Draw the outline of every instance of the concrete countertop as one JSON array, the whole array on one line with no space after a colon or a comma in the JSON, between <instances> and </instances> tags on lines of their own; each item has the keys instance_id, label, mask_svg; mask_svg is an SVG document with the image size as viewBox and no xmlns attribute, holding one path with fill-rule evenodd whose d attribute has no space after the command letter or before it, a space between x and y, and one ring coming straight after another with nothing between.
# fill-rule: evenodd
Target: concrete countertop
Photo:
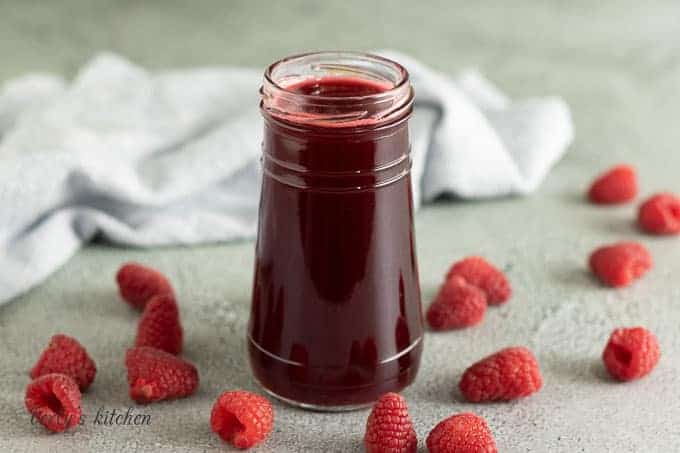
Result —
<instances>
[{"instance_id":1,"label":"concrete countertop","mask_svg":"<svg viewBox=\"0 0 680 453\"><path fill-rule=\"evenodd\" d=\"M448 72L473 64L514 97L559 93L573 109L577 138L569 153L535 195L526 198L473 202L442 202L424 207L416 217L417 241L424 301L429 302L450 262L467 254L481 254L508 270L515 294L506 306L490 309L482 326L461 331L426 335L423 363L417 382L405 392L421 444L436 422L455 412L474 411L488 419L501 452L675 452L680 444L680 401L675 396L680 385L680 284L680 239L643 237L633 226L636 205L602 209L583 202L583 193L593 175L606 166L625 161L639 168L643 196L658 190L680 191L680 89L680 3L658 1L576 2L462 2L410 3L345 1L327 5L310 1L277 2L269 8L257 2L174 2L142 3L71 0L57 4L10 1L0 3L0 81L36 69L70 74L95 52L109 48L151 68L214 64L237 64L261 67L279 56L314 48L398 48ZM0 308L0 448L10 451L229 451L229 447L210 432L208 420L213 402L222 391L235 388L256 389L247 366L244 345L253 256L252 242L133 251L99 244L86 248L42 285ZM167 274L177 289L186 336L186 355L201 371L201 389L190 399L138 407L128 399L123 356L134 335L137 315L118 301L113 277L118 266L129 259L150 263ZM64 435L51 435L32 423L22 404L28 371L51 335L59 331L75 336L87 347L99 367L96 381L83 400L86 424ZM453 390L464 367L490 352L517 343L534 349L545 377L545 389L528 399L506 404L475 405L461 402ZM367 410L333 415L305 412L276 403L275 432L254 452L360 452ZM651 376L634 383L618 384L607 378L599 357L613 327L643 324L658 335L663 357ZM640 240L653 252L656 268L632 287L620 290L603 289L587 272L586 257L597 245L624 239ZM149 426L111 426L94 423L98 409L124 411L151 415Z\"/></svg>"}]
</instances>

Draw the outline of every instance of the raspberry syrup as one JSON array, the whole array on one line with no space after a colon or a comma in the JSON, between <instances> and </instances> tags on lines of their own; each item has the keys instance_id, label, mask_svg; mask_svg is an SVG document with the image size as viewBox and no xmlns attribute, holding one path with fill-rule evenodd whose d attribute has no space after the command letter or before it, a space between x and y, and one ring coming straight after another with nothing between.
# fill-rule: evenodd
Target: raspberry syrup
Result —
<instances>
[{"instance_id":1,"label":"raspberry syrup","mask_svg":"<svg viewBox=\"0 0 680 453\"><path fill-rule=\"evenodd\" d=\"M400 391L415 379L422 348L422 319L413 227L408 125L413 96L405 69L393 62L365 54L319 53L285 59L269 67L262 90L262 111L265 121L263 148L263 176L248 345L251 364L256 380L273 395L300 406L321 409L347 409L372 403L386 392Z\"/></svg>"}]
</instances>

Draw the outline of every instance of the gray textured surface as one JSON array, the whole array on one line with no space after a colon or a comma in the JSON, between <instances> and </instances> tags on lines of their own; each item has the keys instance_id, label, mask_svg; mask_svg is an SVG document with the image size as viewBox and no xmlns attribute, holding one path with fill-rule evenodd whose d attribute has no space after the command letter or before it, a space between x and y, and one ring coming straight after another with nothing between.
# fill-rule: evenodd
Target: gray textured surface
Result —
<instances>
[{"instance_id":1,"label":"gray textured surface","mask_svg":"<svg viewBox=\"0 0 680 453\"><path fill-rule=\"evenodd\" d=\"M457 411L474 410L488 419L502 452L675 452L680 444L680 401L675 397L680 381L680 308L680 240L642 237L633 229L634 205L606 210L584 204L581 193L595 171L612 163L628 160L639 167L644 195L661 188L680 191L677 117L680 113L680 6L675 2L532 2L471 2L409 3L345 1L322 7L320 2L278 2L269 9L256 2L70 2L0 2L0 80L39 68L69 74L97 50L112 49L152 67L221 63L261 66L281 55L312 48L399 48L447 72L473 63L513 96L559 93L573 106L577 141L538 194L528 198L474 203L442 203L424 208L417 217L418 250L425 301L431 296L450 261L478 252L507 267L516 293L508 305L490 310L482 326L459 332L427 335L423 367L416 385L405 391L421 442L437 420ZM0 309L0 447L10 450L138 451L224 451L228 448L209 432L208 418L212 402L222 390L238 387L254 389L244 358L243 332L248 309L252 261L252 243L143 251L94 246L85 250L41 286ZM113 276L120 262L132 259L152 263L169 275L178 290L186 333L186 354L200 369L202 381L199 393L187 400L133 408L152 416L152 426L134 427L92 425L97 408L127 408L123 352L134 334L136 316L117 300ZM65 435L49 435L31 424L22 403L28 370L50 336L58 330L76 336L87 346L99 367L98 379L83 401L89 423ZM459 402L452 390L466 364L511 343L533 347L541 363L546 383L543 391L526 400L508 404L472 405ZM344 414L315 414L276 405L276 431L256 452L360 451L366 411ZM650 377L632 384L614 384L606 378L598 357L613 326L643 324L656 332L662 344L662 361ZM614 291L601 288L587 274L584 262L590 250L600 243L629 238L641 239L653 252L657 267L630 289Z\"/></svg>"}]
</instances>

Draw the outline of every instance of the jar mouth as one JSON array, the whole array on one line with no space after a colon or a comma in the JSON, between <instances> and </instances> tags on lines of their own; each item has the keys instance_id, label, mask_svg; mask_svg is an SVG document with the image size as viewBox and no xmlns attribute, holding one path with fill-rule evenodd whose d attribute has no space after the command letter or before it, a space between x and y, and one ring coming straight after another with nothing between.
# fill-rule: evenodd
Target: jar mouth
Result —
<instances>
[{"instance_id":1,"label":"jar mouth","mask_svg":"<svg viewBox=\"0 0 680 453\"><path fill-rule=\"evenodd\" d=\"M274 63L266 69L261 90L261 106L263 113L288 123L326 127L346 127L379 126L406 116L410 113L414 95L410 83L408 71L399 63L383 57L367 53L348 51L322 51L289 56ZM308 82L319 82L331 79L338 79L358 81L376 88L374 92L357 94L349 93L326 95L322 93L305 93L296 88Z\"/></svg>"}]
</instances>

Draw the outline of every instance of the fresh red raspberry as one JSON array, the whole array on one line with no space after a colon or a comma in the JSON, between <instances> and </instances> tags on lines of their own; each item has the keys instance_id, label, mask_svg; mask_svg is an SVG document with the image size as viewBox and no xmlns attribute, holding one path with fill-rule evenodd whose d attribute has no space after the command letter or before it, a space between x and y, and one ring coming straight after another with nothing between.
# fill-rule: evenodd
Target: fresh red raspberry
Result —
<instances>
[{"instance_id":1,"label":"fresh red raspberry","mask_svg":"<svg viewBox=\"0 0 680 453\"><path fill-rule=\"evenodd\" d=\"M42 424L49 430L55 432L60 432L79 424L81 416L81 393L76 382L71 378L63 374L52 373L43 375L32 381L26 388L25 403L28 412L32 414L33 418Z\"/></svg>"},{"instance_id":2,"label":"fresh red raspberry","mask_svg":"<svg viewBox=\"0 0 680 453\"><path fill-rule=\"evenodd\" d=\"M212 409L210 423L212 431L218 434L223 440L240 449L247 449L260 443L268 436L272 429L274 418L273 408L267 399L259 395L242 390L224 392L216 401Z\"/></svg>"},{"instance_id":3,"label":"fresh red raspberry","mask_svg":"<svg viewBox=\"0 0 680 453\"><path fill-rule=\"evenodd\" d=\"M130 305L138 309L143 309L149 299L155 295L168 294L173 294L173 290L167 278L158 271L149 267L134 262L130 262L123 265L117 272L116 277L121 297Z\"/></svg>"},{"instance_id":4,"label":"fresh red raspberry","mask_svg":"<svg viewBox=\"0 0 680 453\"><path fill-rule=\"evenodd\" d=\"M601 174L592 184L588 192L588 197L591 202L598 204L618 204L627 202L632 200L636 197L638 190L637 176L634 168L629 165L618 165Z\"/></svg>"},{"instance_id":5,"label":"fresh red raspberry","mask_svg":"<svg viewBox=\"0 0 680 453\"><path fill-rule=\"evenodd\" d=\"M494 437L485 420L481 417L472 413L461 413L450 417L438 423L428 436L426 442L429 453L498 453Z\"/></svg>"},{"instance_id":6,"label":"fresh red raspberry","mask_svg":"<svg viewBox=\"0 0 680 453\"><path fill-rule=\"evenodd\" d=\"M475 363L465 371L459 383L459 387L464 397L471 402L495 401L500 400L512 400L533 394L542 387L542 378L538 364L532 352L524 347L510 347L501 350Z\"/></svg>"},{"instance_id":7,"label":"fresh red raspberry","mask_svg":"<svg viewBox=\"0 0 680 453\"><path fill-rule=\"evenodd\" d=\"M367 420L364 442L366 453L415 453L417 449L417 437L410 417L405 399L397 393L386 393L375 404Z\"/></svg>"},{"instance_id":8,"label":"fresh red raspberry","mask_svg":"<svg viewBox=\"0 0 680 453\"><path fill-rule=\"evenodd\" d=\"M183 335L183 331L180 320L178 307L172 295L168 294L153 296L149 302L148 302L139 321L135 346L148 346L163 350L172 354L178 354L182 351Z\"/></svg>"},{"instance_id":9,"label":"fresh red raspberry","mask_svg":"<svg viewBox=\"0 0 680 453\"><path fill-rule=\"evenodd\" d=\"M128 349L125 360L127 371L130 397L139 403L149 403L166 399L181 398L191 395L197 389L199 382L198 373L194 365L180 358L161 350L149 347L137 347Z\"/></svg>"},{"instance_id":10,"label":"fresh red raspberry","mask_svg":"<svg viewBox=\"0 0 680 453\"><path fill-rule=\"evenodd\" d=\"M471 256L453 264L448 273L446 279L450 279L453 276L458 276L463 278L470 284L476 286L486 293L488 303L492 305L497 305L505 303L511 296L512 290L509 282L503 272L498 269L483 258L476 256Z\"/></svg>"},{"instance_id":11,"label":"fresh red raspberry","mask_svg":"<svg viewBox=\"0 0 680 453\"><path fill-rule=\"evenodd\" d=\"M652 257L645 247L638 243L632 242L621 242L597 248L590 256L589 263L592 272L605 284L612 287L623 287L631 284L633 280L639 278L652 267Z\"/></svg>"},{"instance_id":12,"label":"fresh red raspberry","mask_svg":"<svg viewBox=\"0 0 680 453\"><path fill-rule=\"evenodd\" d=\"M94 380L96 373L96 366L94 362L90 357L84 347L74 338L61 334L57 334L52 337L47 347L42 353L38 360L30 372L30 376L34 379L47 374L54 373L58 373L66 375L75 380L81 391L85 391Z\"/></svg>"},{"instance_id":13,"label":"fresh red raspberry","mask_svg":"<svg viewBox=\"0 0 680 453\"><path fill-rule=\"evenodd\" d=\"M603 359L606 369L613 378L623 381L628 381L638 379L650 373L659 361L660 355L660 348L657 338L653 333L642 327L634 327L632 328L618 328L613 331L603 353Z\"/></svg>"},{"instance_id":14,"label":"fresh red raspberry","mask_svg":"<svg viewBox=\"0 0 680 453\"><path fill-rule=\"evenodd\" d=\"M487 307L487 301L486 294L475 286L468 284L462 277L453 276L444 282L435 299L428 309L426 317L431 328L435 330L441 330L459 328L476 325L483 320Z\"/></svg>"},{"instance_id":15,"label":"fresh red raspberry","mask_svg":"<svg viewBox=\"0 0 680 453\"><path fill-rule=\"evenodd\" d=\"M661 193L653 196L646 201L640 206L638 214L638 222L641 229L649 233L660 235L674 235L680 233L680 197L674 195L669 193Z\"/></svg>"}]
</instances>

